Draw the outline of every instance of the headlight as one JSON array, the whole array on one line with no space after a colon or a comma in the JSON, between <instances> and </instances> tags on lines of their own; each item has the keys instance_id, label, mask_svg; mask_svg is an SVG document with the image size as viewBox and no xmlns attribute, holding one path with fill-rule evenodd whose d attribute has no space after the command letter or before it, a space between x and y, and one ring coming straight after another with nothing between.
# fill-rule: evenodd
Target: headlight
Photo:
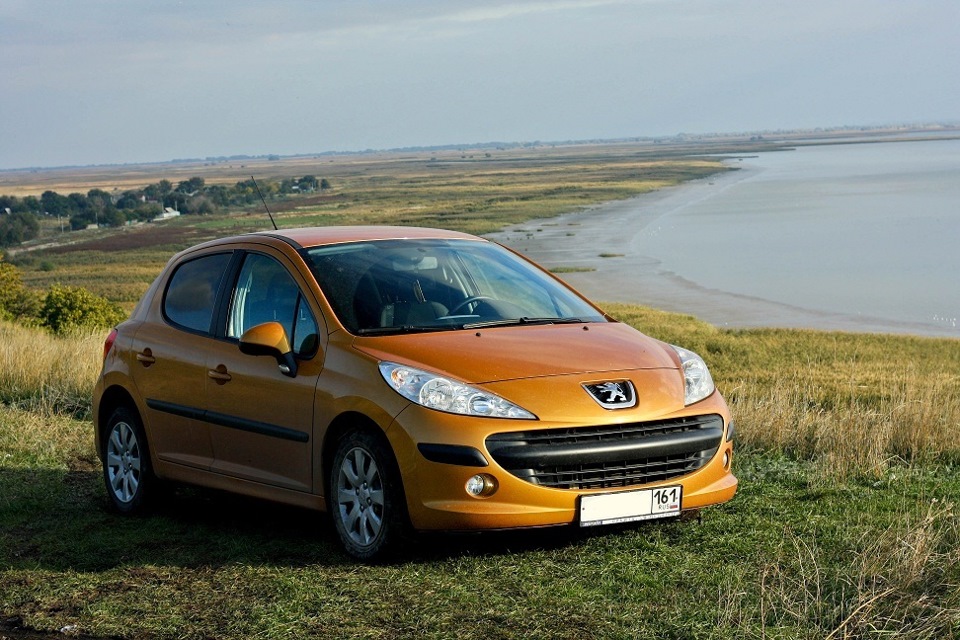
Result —
<instances>
[{"instance_id":1,"label":"headlight","mask_svg":"<svg viewBox=\"0 0 960 640\"><path fill-rule=\"evenodd\" d=\"M396 391L406 398L422 406L444 412L475 416L520 419L537 419L534 415L494 394L486 392L466 384L425 371L389 362L380 362L379 369L386 382Z\"/></svg>"},{"instance_id":2,"label":"headlight","mask_svg":"<svg viewBox=\"0 0 960 640\"><path fill-rule=\"evenodd\" d=\"M711 395L715 389L715 385L705 363L699 355L682 348L671 345L680 357L685 383L685 405L689 405L699 401Z\"/></svg>"}]
</instances>

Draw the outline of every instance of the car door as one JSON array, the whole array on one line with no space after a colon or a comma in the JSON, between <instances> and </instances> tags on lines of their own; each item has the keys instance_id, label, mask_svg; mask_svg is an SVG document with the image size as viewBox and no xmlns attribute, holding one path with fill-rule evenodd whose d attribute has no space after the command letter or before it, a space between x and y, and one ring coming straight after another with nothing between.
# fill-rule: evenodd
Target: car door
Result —
<instances>
[{"instance_id":1,"label":"car door","mask_svg":"<svg viewBox=\"0 0 960 640\"><path fill-rule=\"evenodd\" d=\"M251 252L245 254L233 287L225 319L224 339L208 352L206 394L215 470L224 474L269 485L300 491L311 491L313 482L313 420L315 388L322 365L318 325L300 286L280 257ZM242 354L237 343L245 331L264 322L278 322L284 327L299 364L295 377L286 375L273 357Z\"/></svg>"},{"instance_id":2,"label":"car door","mask_svg":"<svg viewBox=\"0 0 960 640\"><path fill-rule=\"evenodd\" d=\"M232 257L232 252L221 252L188 258L174 267L163 291L153 301L145 322L141 325L133 339L134 363L132 367L133 378L146 407L144 419L149 444L160 464L169 463L207 470L212 464L213 452L208 425L199 418L204 410L207 373L206 352L218 342L210 335L217 299ZM176 468L166 474L177 476Z\"/></svg>"}]
</instances>

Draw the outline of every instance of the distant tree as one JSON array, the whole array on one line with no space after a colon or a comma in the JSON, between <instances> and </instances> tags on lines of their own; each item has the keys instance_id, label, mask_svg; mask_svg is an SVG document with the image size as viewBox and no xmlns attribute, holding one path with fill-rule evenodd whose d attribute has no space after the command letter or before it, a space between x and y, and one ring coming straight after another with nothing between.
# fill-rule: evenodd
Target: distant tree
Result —
<instances>
[{"instance_id":1,"label":"distant tree","mask_svg":"<svg viewBox=\"0 0 960 640\"><path fill-rule=\"evenodd\" d=\"M231 204L238 205L243 205L250 204L258 200L258 195L256 185L253 180L246 180L235 183L233 190L233 195L231 199Z\"/></svg>"},{"instance_id":2,"label":"distant tree","mask_svg":"<svg viewBox=\"0 0 960 640\"><path fill-rule=\"evenodd\" d=\"M68 214L70 210L70 204L69 199L53 191L48 190L43 193L40 198L43 211L52 215L59 216Z\"/></svg>"},{"instance_id":3,"label":"distant tree","mask_svg":"<svg viewBox=\"0 0 960 640\"><path fill-rule=\"evenodd\" d=\"M142 197L144 193L130 190L129 190L122 193L115 203L116 208L122 210L134 210L143 203Z\"/></svg>"},{"instance_id":4,"label":"distant tree","mask_svg":"<svg viewBox=\"0 0 960 640\"><path fill-rule=\"evenodd\" d=\"M39 232L39 223L36 215L30 212L18 212L0 216L0 246L9 246L19 244L27 240L31 240L37 236Z\"/></svg>"},{"instance_id":5,"label":"distant tree","mask_svg":"<svg viewBox=\"0 0 960 640\"><path fill-rule=\"evenodd\" d=\"M95 224L96 220L95 216L92 211L85 211L76 213L70 216L69 220L70 226L72 230L79 230L84 229L93 224Z\"/></svg>"},{"instance_id":6,"label":"distant tree","mask_svg":"<svg viewBox=\"0 0 960 640\"><path fill-rule=\"evenodd\" d=\"M148 203L143 203L137 207L133 215L137 220L148 221L153 219L160 215L164 210L160 204L152 202L146 202Z\"/></svg>"},{"instance_id":7,"label":"distant tree","mask_svg":"<svg viewBox=\"0 0 960 640\"><path fill-rule=\"evenodd\" d=\"M216 208L212 201L204 195L196 195L186 200L180 210L183 214L193 214L204 215L214 213Z\"/></svg>"},{"instance_id":8,"label":"distant tree","mask_svg":"<svg viewBox=\"0 0 960 640\"><path fill-rule=\"evenodd\" d=\"M192 195L203 190L205 183L204 179L200 177L193 177L185 181L180 182L175 191L182 194Z\"/></svg>"},{"instance_id":9,"label":"distant tree","mask_svg":"<svg viewBox=\"0 0 960 640\"><path fill-rule=\"evenodd\" d=\"M124 226L127 221L127 216L124 212L115 208L111 208L100 216L99 223L102 225L107 225L111 227L117 227Z\"/></svg>"},{"instance_id":10,"label":"distant tree","mask_svg":"<svg viewBox=\"0 0 960 640\"><path fill-rule=\"evenodd\" d=\"M42 213L43 210L39 199L35 196L29 195L31 196L25 196L21 201L22 208L24 211L38 214Z\"/></svg>"},{"instance_id":11,"label":"distant tree","mask_svg":"<svg viewBox=\"0 0 960 640\"><path fill-rule=\"evenodd\" d=\"M6 213L8 209L11 213L41 213L40 200L35 196L26 196L21 199L11 195L0 195L0 214Z\"/></svg>"},{"instance_id":12,"label":"distant tree","mask_svg":"<svg viewBox=\"0 0 960 640\"><path fill-rule=\"evenodd\" d=\"M90 189L87 194L87 202L90 209L93 212L94 222L98 224L102 221L106 221L107 217L113 217L113 212L115 208L113 204L111 195L106 191L99 189Z\"/></svg>"},{"instance_id":13,"label":"distant tree","mask_svg":"<svg viewBox=\"0 0 960 640\"><path fill-rule=\"evenodd\" d=\"M72 213L85 213L90 211L90 206L86 196L81 193L72 193L67 196L68 206L68 211ZM93 217L91 213L91 218Z\"/></svg>"},{"instance_id":14,"label":"distant tree","mask_svg":"<svg viewBox=\"0 0 960 640\"><path fill-rule=\"evenodd\" d=\"M212 185L205 188L205 196L210 199L211 202L218 207L221 207L229 205L231 200L232 190L224 185Z\"/></svg>"},{"instance_id":15,"label":"distant tree","mask_svg":"<svg viewBox=\"0 0 960 640\"><path fill-rule=\"evenodd\" d=\"M322 191L325 190L332 188L330 182L325 178L320 180L320 188Z\"/></svg>"},{"instance_id":16,"label":"distant tree","mask_svg":"<svg viewBox=\"0 0 960 640\"><path fill-rule=\"evenodd\" d=\"M315 176L311 175L305 175L298 180L298 185L302 191L316 191L319 187L319 181Z\"/></svg>"}]
</instances>

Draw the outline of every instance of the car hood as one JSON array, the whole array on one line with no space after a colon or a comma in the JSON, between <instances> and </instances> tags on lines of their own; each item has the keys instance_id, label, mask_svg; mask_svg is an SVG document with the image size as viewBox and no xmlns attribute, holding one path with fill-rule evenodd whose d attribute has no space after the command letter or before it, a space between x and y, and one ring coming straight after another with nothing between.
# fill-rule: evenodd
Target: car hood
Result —
<instances>
[{"instance_id":1,"label":"car hood","mask_svg":"<svg viewBox=\"0 0 960 640\"><path fill-rule=\"evenodd\" d=\"M354 343L355 348L379 360L392 361L440 373L470 384L480 384L539 377L656 369L679 369L679 362L675 353L663 343L648 337L626 324L600 323L495 327L479 329L357 338Z\"/></svg>"}]
</instances>

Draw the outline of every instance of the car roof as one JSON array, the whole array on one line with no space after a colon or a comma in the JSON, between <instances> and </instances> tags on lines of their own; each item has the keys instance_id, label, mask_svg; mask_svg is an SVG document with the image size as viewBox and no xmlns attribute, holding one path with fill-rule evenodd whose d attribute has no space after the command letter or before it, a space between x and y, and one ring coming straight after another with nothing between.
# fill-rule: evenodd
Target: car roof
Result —
<instances>
[{"instance_id":1,"label":"car roof","mask_svg":"<svg viewBox=\"0 0 960 640\"><path fill-rule=\"evenodd\" d=\"M329 227L317 227L285 229L258 232L249 235L280 238L305 248L333 244L361 241L404 239L453 239L482 240L470 234L446 230L416 227L392 226L331 226Z\"/></svg>"}]
</instances>

